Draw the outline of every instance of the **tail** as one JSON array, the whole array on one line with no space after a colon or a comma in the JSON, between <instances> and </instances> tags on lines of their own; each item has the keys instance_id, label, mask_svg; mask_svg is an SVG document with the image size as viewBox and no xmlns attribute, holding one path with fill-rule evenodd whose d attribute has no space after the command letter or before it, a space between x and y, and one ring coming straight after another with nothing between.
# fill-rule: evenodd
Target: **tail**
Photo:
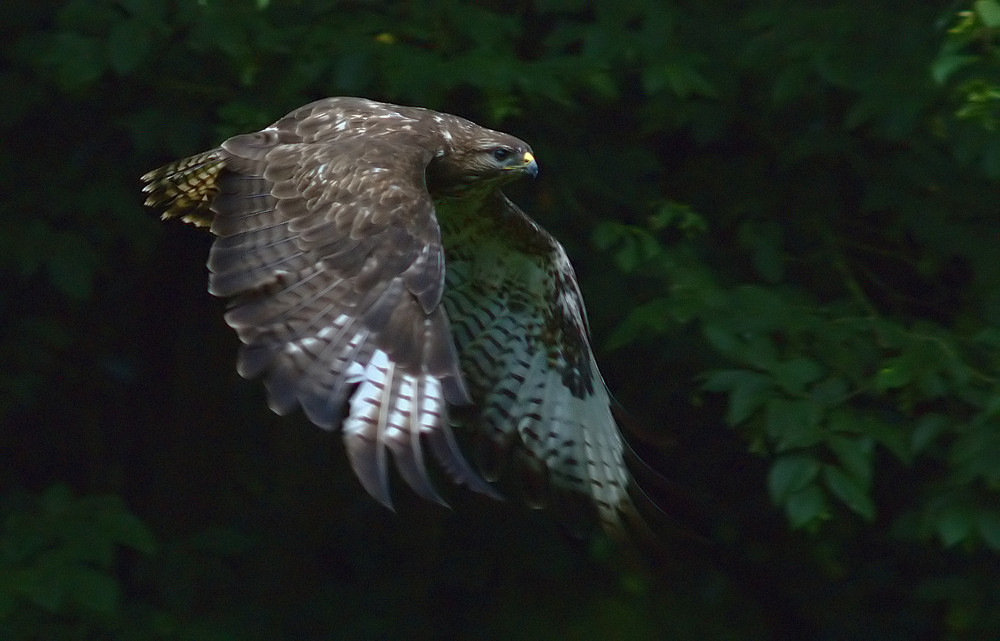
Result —
<instances>
[{"instance_id":1,"label":"tail","mask_svg":"<svg viewBox=\"0 0 1000 641\"><path fill-rule=\"evenodd\" d=\"M209 207L218 190L217 181L219 174L227 162L222 149L216 149L177 161L149 172L142 176L141 180L146 183L142 191L149 194L144 204L151 207L164 207L163 219L179 218L183 221L201 227L210 225L214 214Z\"/></svg>"}]
</instances>

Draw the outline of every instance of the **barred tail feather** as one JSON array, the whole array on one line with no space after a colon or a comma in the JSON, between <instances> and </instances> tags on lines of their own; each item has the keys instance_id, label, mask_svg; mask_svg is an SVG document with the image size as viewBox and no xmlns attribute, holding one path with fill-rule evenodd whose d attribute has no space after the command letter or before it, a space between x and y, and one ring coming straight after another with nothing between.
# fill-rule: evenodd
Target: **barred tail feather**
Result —
<instances>
[{"instance_id":1,"label":"barred tail feather","mask_svg":"<svg viewBox=\"0 0 1000 641\"><path fill-rule=\"evenodd\" d=\"M164 166L142 175L141 180L146 183L142 191L149 194L144 204L148 206L164 208L163 219L179 218L183 221L201 227L206 227L211 224L213 216L210 206L212 200L218 191L217 178L227 162L222 149L215 149Z\"/></svg>"}]
</instances>

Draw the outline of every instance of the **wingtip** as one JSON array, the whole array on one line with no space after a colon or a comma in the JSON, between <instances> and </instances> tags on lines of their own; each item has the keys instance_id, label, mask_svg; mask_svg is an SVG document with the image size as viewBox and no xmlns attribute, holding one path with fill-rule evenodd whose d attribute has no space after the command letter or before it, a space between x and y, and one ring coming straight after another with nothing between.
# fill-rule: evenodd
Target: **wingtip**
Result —
<instances>
[{"instance_id":1,"label":"wingtip","mask_svg":"<svg viewBox=\"0 0 1000 641\"><path fill-rule=\"evenodd\" d=\"M374 476L363 472L354 466L355 474L368 494L372 496L379 503L392 512L396 512L391 496L387 474L379 474Z\"/></svg>"},{"instance_id":2,"label":"wingtip","mask_svg":"<svg viewBox=\"0 0 1000 641\"><path fill-rule=\"evenodd\" d=\"M465 485L470 489L496 500L503 500L503 496L491 485L472 469L459 448L451 429L446 426L430 435L430 442L436 458L446 472L456 483Z\"/></svg>"}]
</instances>

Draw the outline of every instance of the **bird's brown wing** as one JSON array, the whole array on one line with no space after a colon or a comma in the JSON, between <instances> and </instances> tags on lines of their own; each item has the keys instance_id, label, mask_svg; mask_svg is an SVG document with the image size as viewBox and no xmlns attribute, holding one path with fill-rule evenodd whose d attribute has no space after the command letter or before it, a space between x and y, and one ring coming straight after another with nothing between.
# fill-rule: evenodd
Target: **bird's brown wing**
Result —
<instances>
[{"instance_id":1,"label":"bird's brown wing","mask_svg":"<svg viewBox=\"0 0 1000 641\"><path fill-rule=\"evenodd\" d=\"M312 422L327 429L337 426L350 399L342 430L352 467L367 491L389 506L388 457L390 450L401 476L422 496L441 501L428 479L422 449L425 440L453 478L487 494L493 491L471 470L458 450L446 420L447 405L468 403L446 314L439 304L443 290L444 262L433 203L423 183L424 169L433 152L417 145L351 136L319 143L288 142L280 127L235 137L222 144L226 167L217 180L211 229L218 237L209 254L210 292L233 301L225 317L244 343L237 368L247 378L264 373L271 407L281 415L301 406Z\"/></svg>"}]
</instances>

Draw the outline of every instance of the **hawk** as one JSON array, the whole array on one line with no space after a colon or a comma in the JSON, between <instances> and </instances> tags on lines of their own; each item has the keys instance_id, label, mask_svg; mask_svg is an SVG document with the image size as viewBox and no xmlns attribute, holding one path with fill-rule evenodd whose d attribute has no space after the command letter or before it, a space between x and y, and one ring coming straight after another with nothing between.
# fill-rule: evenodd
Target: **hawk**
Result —
<instances>
[{"instance_id":1,"label":"hawk","mask_svg":"<svg viewBox=\"0 0 1000 641\"><path fill-rule=\"evenodd\" d=\"M390 457L403 480L422 497L444 503L431 483L423 449L428 448L453 481L494 497L499 495L490 483L505 473L520 479L529 503L560 508L582 495L609 531L619 530L622 515L633 515L624 442L611 413L610 400L589 343L587 319L576 278L562 246L503 194L500 187L522 176L536 176L538 164L526 142L455 116L425 109L343 97L320 100L297 109L261 131L232 137L216 148L144 174L146 205L165 209L162 216L208 227L216 237L208 259L210 293L229 300L225 319L242 341L237 370L246 378L263 374L271 409L282 416L300 406L313 423L328 430L340 426L352 469L368 493L390 508ZM453 429L474 441L478 474L459 448Z\"/></svg>"}]
</instances>

